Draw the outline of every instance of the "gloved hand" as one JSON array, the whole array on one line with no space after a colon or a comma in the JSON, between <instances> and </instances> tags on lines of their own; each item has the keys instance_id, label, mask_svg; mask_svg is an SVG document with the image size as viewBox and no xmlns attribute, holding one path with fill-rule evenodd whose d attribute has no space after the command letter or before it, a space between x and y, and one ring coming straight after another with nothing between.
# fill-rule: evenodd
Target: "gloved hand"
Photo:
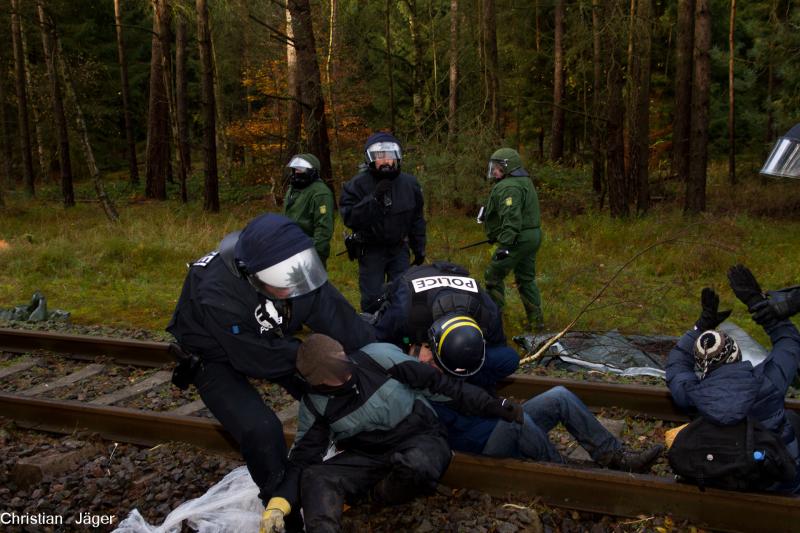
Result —
<instances>
[{"instance_id":1,"label":"gloved hand","mask_svg":"<svg viewBox=\"0 0 800 533\"><path fill-rule=\"evenodd\" d=\"M746 267L740 264L737 264L729 269L728 274L729 283L731 288L739 300L745 304L751 312L753 307L760 302L765 299L760 287L752 272Z\"/></svg>"},{"instance_id":2,"label":"gloved hand","mask_svg":"<svg viewBox=\"0 0 800 533\"><path fill-rule=\"evenodd\" d=\"M279 497L273 497L268 502L262 515L259 533L282 533L285 531L284 516L290 513L291 507L289 503L286 499Z\"/></svg>"},{"instance_id":3,"label":"gloved hand","mask_svg":"<svg viewBox=\"0 0 800 533\"><path fill-rule=\"evenodd\" d=\"M483 413L489 418L500 418L508 422L516 422L522 424L524 420L524 412L521 405L506 398L496 398L495 402L494 402L489 405L486 413Z\"/></svg>"},{"instance_id":4,"label":"gloved hand","mask_svg":"<svg viewBox=\"0 0 800 533\"><path fill-rule=\"evenodd\" d=\"M750 310L754 321L759 324L765 327L774 322L788 318L800 311L800 288L796 288L791 290L768 291L768 298L758 303Z\"/></svg>"},{"instance_id":5,"label":"gloved hand","mask_svg":"<svg viewBox=\"0 0 800 533\"><path fill-rule=\"evenodd\" d=\"M696 328L702 331L714 329L731 315L732 310L728 310L719 312L719 297L713 289L706 287L701 291L701 299L702 311L700 317L695 324Z\"/></svg>"},{"instance_id":6,"label":"gloved hand","mask_svg":"<svg viewBox=\"0 0 800 533\"><path fill-rule=\"evenodd\" d=\"M495 252L492 258L492 259L496 261L500 261L506 258L510 255L510 251L504 248L498 248Z\"/></svg>"},{"instance_id":7,"label":"gloved hand","mask_svg":"<svg viewBox=\"0 0 800 533\"><path fill-rule=\"evenodd\" d=\"M414 253L414 257L412 263L414 266L418 266L423 264L425 261L426 257L424 253L425 252L421 253Z\"/></svg>"},{"instance_id":8,"label":"gloved hand","mask_svg":"<svg viewBox=\"0 0 800 533\"><path fill-rule=\"evenodd\" d=\"M377 183L373 194L376 200L382 202L385 196L391 188L393 182L389 179L382 179Z\"/></svg>"}]
</instances>

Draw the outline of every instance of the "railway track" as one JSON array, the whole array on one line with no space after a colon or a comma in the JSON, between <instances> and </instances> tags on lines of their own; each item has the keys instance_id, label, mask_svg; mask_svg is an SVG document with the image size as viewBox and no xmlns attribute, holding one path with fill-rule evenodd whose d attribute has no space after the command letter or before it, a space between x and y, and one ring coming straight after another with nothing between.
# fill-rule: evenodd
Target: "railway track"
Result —
<instances>
[{"instance_id":1,"label":"railway track","mask_svg":"<svg viewBox=\"0 0 800 533\"><path fill-rule=\"evenodd\" d=\"M696 487L677 483L667 478L539 463L494 459L457 454L444 479L446 485L482 490L498 497L513 492L537 496L550 505L619 516L666 514L717 529L737 531L796 531L800 512L800 498L710 490L701 493ZM113 440L151 446L165 441L183 441L214 451L236 448L226 431L215 420L173 412L153 412L110 405L109 399L91 404L74 401L37 398L35 392L21 391L13 393L0 393L0 415L13 419L21 426L59 433L71 433L77 428L85 428ZM93 360L100 355L119 363L155 368L170 363L166 343L160 343L0 329L0 350L20 352L48 350L79 359ZM516 375L504 384L503 394L526 398L557 385L566 385L593 408L615 406L663 420L682 420L681 415L674 409L665 388L588 382ZM285 437L289 443L294 437L291 421L293 408L280 412L286 426ZM63 377L78 381L93 370L91 363ZM0 368L0 379L13 374L12 367ZM788 399L787 407L799 410L800 402ZM22 359L20 368L31 361Z\"/></svg>"}]
</instances>

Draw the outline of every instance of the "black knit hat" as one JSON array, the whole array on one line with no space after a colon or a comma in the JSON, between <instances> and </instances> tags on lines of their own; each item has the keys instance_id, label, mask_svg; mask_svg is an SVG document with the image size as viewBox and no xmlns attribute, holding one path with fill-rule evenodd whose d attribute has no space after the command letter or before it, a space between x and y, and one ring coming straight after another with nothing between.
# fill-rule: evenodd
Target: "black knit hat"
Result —
<instances>
[{"instance_id":1,"label":"black knit hat","mask_svg":"<svg viewBox=\"0 0 800 533\"><path fill-rule=\"evenodd\" d=\"M701 373L701 379L705 377L709 371L723 364L737 362L741 360L741 352L735 340L730 336L723 332L714 330L707 330L699 336L694 345L695 368Z\"/></svg>"}]
</instances>

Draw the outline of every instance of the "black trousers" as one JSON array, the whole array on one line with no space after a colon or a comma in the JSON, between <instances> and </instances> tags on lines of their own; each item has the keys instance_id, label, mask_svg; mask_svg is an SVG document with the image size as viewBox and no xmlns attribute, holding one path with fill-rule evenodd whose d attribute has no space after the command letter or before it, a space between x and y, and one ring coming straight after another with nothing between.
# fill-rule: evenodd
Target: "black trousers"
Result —
<instances>
[{"instance_id":1,"label":"black trousers","mask_svg":"<svg viewBox=\"0 0 800 533\"><path fill-rule=\"evenodd\" d=\"M409 267L410 252L406 243L402 242L393 246L367 245L363 254L359 259L359 275L360 303L362 312L371 313L377 311L379 305L378 300L383 294L385 282L390 282L402 275Z\"/></svg>"},{"instance_id":2,"label":"black trousers","mask_svg":"<svg viewBox=\"0 0 800 533\"><path fill-rule=\"evenodd\" d=\"M194 382L204 403L217 419L233 437L238 445L252 478L260 490L259 496L265 503L283 478L286 467L287 451L281 423L273 411L264 402L260 394L243 374L239 373L229 364L204 361L194 377Z\"/></svg>"},{"instance_id":3,"label":"black trousers","mask_svg":"<svg viewBox=\"0 0 800 533\"><path fill-rule=\"evenodd\" d=\"M432 491L448 466L452 455L445 437L432 435L417 435L381 456L364 455L353 451L345 451L319 464L308 467L303 471L301 482L301 494L306 531L310 533L339 531L343 503L371 493L376 500L389 505L403 503L427 491Z\"/></svg>"}]
</instances>

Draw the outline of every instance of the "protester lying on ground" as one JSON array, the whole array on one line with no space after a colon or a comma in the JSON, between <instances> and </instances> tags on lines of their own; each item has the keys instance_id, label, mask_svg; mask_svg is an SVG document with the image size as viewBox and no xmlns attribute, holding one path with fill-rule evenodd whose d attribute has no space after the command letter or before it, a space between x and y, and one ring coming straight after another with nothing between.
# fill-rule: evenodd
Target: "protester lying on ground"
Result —
<instances>
[{"instance_id":1,"label":"protester lying on ground","mask_svg":"<svg viewBox=\"0 0 800 533\"><path fill-rule=\"evenodd\" d=\"M296 506L297 480L301 476L300 491L306 530L310 532L339 531L343 503L369 494L377 502L388 504L402 503L433 489L451 460L451 452L446 439L446 432L427 399L434 394L449 398L454 406L466 413L504 419L510 423L523 419L520 406L505 399L492 397L481 389L447 376L407 356L395 345L375 342L347 355L341 344L326 335L311 334L298 350L297 371L308 383L309 391L301 400L296 437L289 458L292 468L268 505L265 514L266 531L282 531L283 515ZM339 453L327 459L323 458L332 440Z\"/></svg>"},{"instance_id":2,"label":"protester lying on ground","mask_svg":"<svg viewBox=\"0 0 800 533\"><path fill-rule=\"evenodd\" d=\"M719 297L711 288L703 288L701 296L702 313L695 326L681 337L669 356L666 370L668 387L677 406L693 416L697 416L723 427L739 424L751 417L767 430L777 436L795 463L797 475L790 481L775 483L767 489L782 492L797 492L800 488L800 451L796 434L800 426L800 417L784 408L785 395L797 371L800 354L800 333L789 320L779 319L771 314L757 312L765 306L766 299L752 273L744 266L738 265L731 268L728 274L730 285L736 295L753 313L754 320L765 329L772 342L772 349L765 361L754 367L749 361L743 361L736 340L715 329L730 315L731 310L719 312Z\"/></svg>"}]
</instances>

